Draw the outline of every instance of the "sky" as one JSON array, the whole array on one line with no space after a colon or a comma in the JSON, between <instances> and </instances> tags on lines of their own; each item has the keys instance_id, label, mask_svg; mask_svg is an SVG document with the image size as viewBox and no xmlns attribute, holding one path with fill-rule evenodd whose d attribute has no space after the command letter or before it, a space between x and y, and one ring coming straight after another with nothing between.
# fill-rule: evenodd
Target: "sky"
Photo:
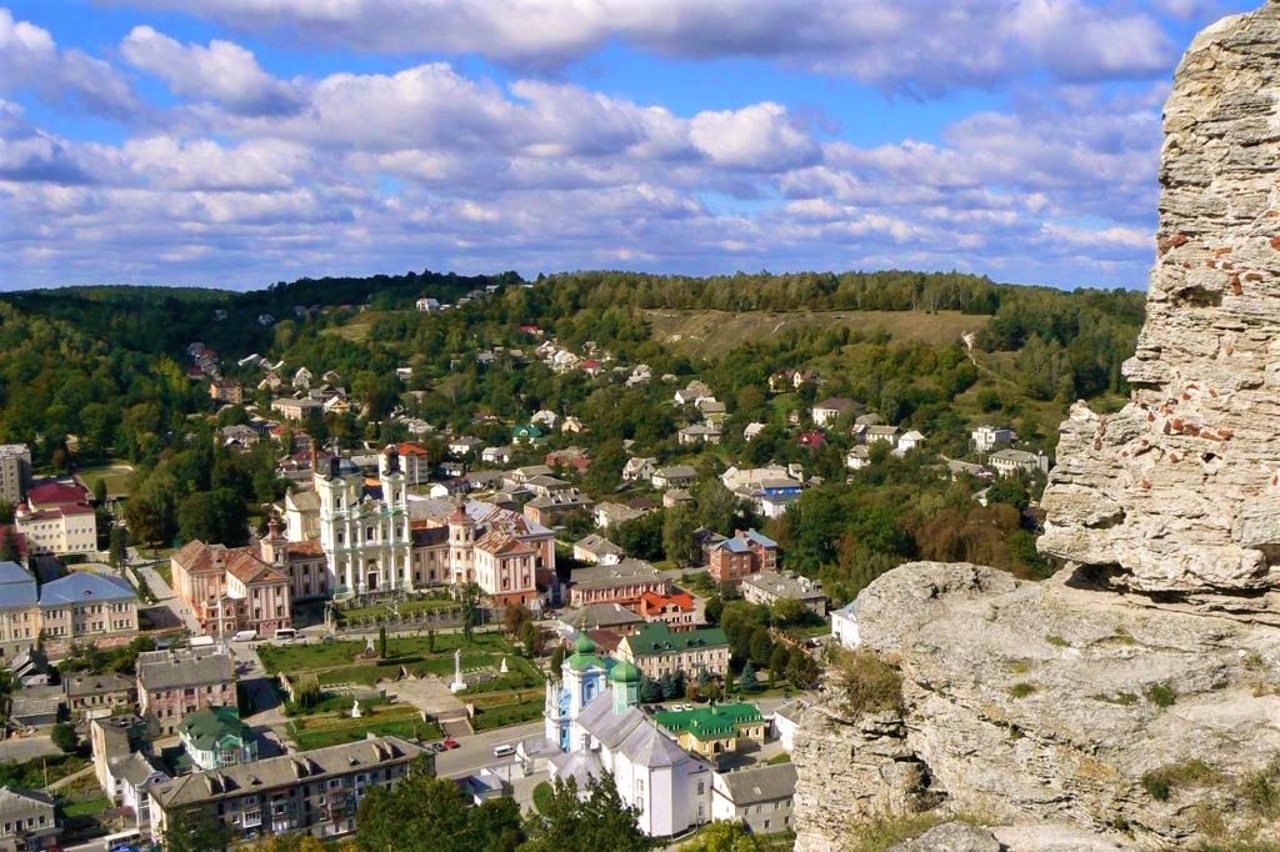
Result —
<instances>
[{"instance_id":1,"label":"sky","mask_svg":"<svg viewBox=\"0 0 1280 852\"><path fill-rule=\"evenodd\" d=\"M297 278L433 270L466 273L619 269L692 274L886 269L961 270L1008 282L1143 288L1154 254L1161 112L1179 56L1199 28L1261 0L334 0L0 0L0 289L103 283L173 284L248 289Z\"/></svg>"}]
</instances>

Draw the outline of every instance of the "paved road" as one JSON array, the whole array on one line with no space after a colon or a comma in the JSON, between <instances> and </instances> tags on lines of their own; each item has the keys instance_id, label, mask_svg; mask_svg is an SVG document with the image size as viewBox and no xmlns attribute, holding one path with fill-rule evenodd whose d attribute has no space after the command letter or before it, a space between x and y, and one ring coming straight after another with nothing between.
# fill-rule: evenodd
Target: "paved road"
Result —
<instances>
[{"instance_id":1,"label":"paved road","mask_svg":"<svg viewBox=\"0 0 1280 852\"><path fill-rule=\"evenodd\" d=\"M46 735L37 735L29 737L16 737L0 742L0 761L14 761L20 763L39 757L61 755L61 750L51 742L50 737Z\"/></svg>"},{"instance_id":2,"label":"paved road","mask_svg":"<svg viewBox=\"0 0 1280 852\"><path fill-rule=\"evenodd\" d=\"M437 774L442 776L459 777L474 773L487 766L501 769L514 763L513 758L494 758L492 751L498 745L514 745L530 737L543 735L544 723L539 721L497 729L459 738L460 748L438 754L436 760Z\"/></svg>"},{"instance_id":3,"label":"paved road","mask_svg":"<svg viewBox=\"0 0 1280 852\"><path fill-rule=\"evenodd\" d=\"M144 578L159 603L169 609L172 613L176 622L183 625L195 635L199 635L201 631L199 623L192 612L178 599L175 593L160 574L151 567L143 565L136 565L137 569Z\"/></svg>"}]
</instances>

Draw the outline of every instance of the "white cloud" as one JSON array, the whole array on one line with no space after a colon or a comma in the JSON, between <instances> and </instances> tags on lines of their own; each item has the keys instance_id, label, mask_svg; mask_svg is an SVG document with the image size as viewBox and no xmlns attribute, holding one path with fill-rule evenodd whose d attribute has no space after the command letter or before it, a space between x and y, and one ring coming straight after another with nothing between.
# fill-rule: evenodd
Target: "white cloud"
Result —
<instances>
[{"instance_id":1,"label":"white cloud","mask_svg":"<svg viewBox=\"0 0 1280 852\"><path fill-rule=\"evenodd\" d=\"M140 104L126 81L107 63L74 49L60 50L49 31L28 22L16 20L8 9L0 7L0 74L0 93L12 93L24 88L35 91L46 102L57 105L65 103L101 115L119 118L129 117L140 109Z\"/></svg>"},{"instance_id":2,"label":"white cloud","mask_svg":"<svg viewBox=\"0 0 1280 852\"><path fill-rule=\"evenodd\" d=\"M766 102L734 111L701 112L691 121L691 139L717 165L751 170L774 171L810 164L820 155L816 142L789 122L786 109L779 104Z\"/></svg>"},{"instance_id":3,"label":"white cloud","mask_svg":"<svg viewBox=\"0 0 1280 852\"><path fill-rule=\"evenodd\" d=\"M1040 66L1062 80L1148 79L1167 70L1172 59L1170 40L1157 20L1125 3L1086 4L1080 0L891 0L601 0L573 3L547 0L205 0L197 13L257 33L274 30L281 39L391 53L479 53L520 66L558 67L590 54L613 37L664 55L703 59L730 56L760 57L844 75L897 90L929 95L962 86L983 85L1020 78ZM143 6L191 11L186 0L137 0ZM1183 6L1192 0L1162 0Z\"/></svg>"},{"instance_id":4,"label":"white cloud","mask_svg":"<svg viewBox=\"0 0 1280 852\"><path fill-rule=\"evenodd\" d=\"M249 115L272 115L296 111L304 103L304 96L296 86L274 78L261 68L252 52L234 43L218 40L211 41L208 47L192 44L184 45L148 26L137 26L127 35L121 46L124 57L134 66L162 79L177 95L216 100L230 112Z\"/></svg>"}]
</instances>

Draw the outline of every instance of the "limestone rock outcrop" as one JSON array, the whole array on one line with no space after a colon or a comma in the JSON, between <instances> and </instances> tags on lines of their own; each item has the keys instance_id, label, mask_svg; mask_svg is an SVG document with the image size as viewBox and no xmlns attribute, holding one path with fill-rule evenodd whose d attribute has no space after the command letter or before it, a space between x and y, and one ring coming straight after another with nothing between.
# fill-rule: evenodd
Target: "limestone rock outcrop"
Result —
<instances>
[{"instance_id":1,"label":"limestone rock outcrop","mask_svg":"<svg viewBox=\"0 0 1280 852\"><path fill-rule=\"evenodd\" d=\"M1068 586L1066 573L1043 583L1018 582L1002 571L968 564L912 563L881 576L859 595L858 622L864 645L900 668L905 711L850 719L842 710L839 678L828 678L824 699L806 711L796 738L798 852L847 848L854 826L878 817L927 811L970 816L992 826L1006 848L1017 850L1071 849L1060 837L1090 836L1089 848L1169 848L1187 843L1215 826L1223 837L1241 837L1267 829L1263 815L1241 804L1241 785L1265 772L1280 750L1280 630L1233 619L1130 606L1122 597ZM1175 786L1165 801L1153 796L1144 785L1145 775L1199 764L1211 768L1211 775Z\"/></svg>"},{"instance_id":2,"label":"limestone rock outcrop","mask_svg":"<svg viewBox=\"0 0 1280 852\"><path fill-rule=\"evenodd\" d=\"M1049 517L1039 545L1044 552L1098 571L1098 577L1126 589L1252 612L1280 610L1268 592L1280 586L1280 4L1270 2L1256 12L1224 19L1199 34L1183 58L1165 109L1157 262L1151 274L1146 323L1124 372L1134 390L1131 402L1116 414L1098 415L1078 403L1062 427L1056 465L1042 503Z\"/></svg>"},{"instance_id":3,"label":"limestone rock outcrop","mask_svg":"<svg viewBox=\"0 0 1280 852\"><path fill-rule=\"evenodd\" d=\"M859 824L923 813L981 823L985 828L943 827L925 842L965 849L991 848L987 837L1012 852L1114 848L1165 849L1280 840L1280 206L1280 0L1273 0L1254 13L1224 19L1198 35L1180 65L1166 109L1160 221L1145 324L1125 372L1134 390L1128 406L1107 416L1078 403L1062 425L1057 461L1042 502L1047 518L1039 549L1064 561L1063 571L1046 583L1024 583L996 570L968 564L912 563L881 576L858 596L857 620L862 643L902 675L902 710L855 716L847 709L839 668L827 675L824 698L806 711L795 740L797 852L854 847Z\"/></svg>"}]
</instances>

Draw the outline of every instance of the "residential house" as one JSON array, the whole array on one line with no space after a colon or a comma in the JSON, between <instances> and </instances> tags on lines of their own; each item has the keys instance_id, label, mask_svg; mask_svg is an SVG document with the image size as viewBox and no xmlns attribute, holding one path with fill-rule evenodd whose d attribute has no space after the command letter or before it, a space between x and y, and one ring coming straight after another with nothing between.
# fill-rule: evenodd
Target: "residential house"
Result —
<instances>
[{"instance_id":1,"label":"residential house","mask_svg":"<svg viewBox=\"0 0 1280 852\"><path fill-rule=\"evenodd\" d=\"M801 433L797 436L797 443L802 447L812 450L821 447L826 441L825 435L821 432L809 430Z\"/></svg>"},{"instance_id":2,"label":"residential house","mask_svg":"<svg viewBox=\"0 0 1280 852\"><path fill-rule=\"evenodd\" d=\"M745 441L749 442L758 437L766 428L766 424L758 421L753 421L744 428L743 436Z\"/></svg>"},{"instance_id":3,"label":"residential house","mask_svg":"<svg viewBox=\"0 0 1280 852\"><path fill-rule=\"evenodd\" d=\"M637 608L638 613L649 623L665 623L674 633L694 629L703 621L694 597L687 592L675 591L667 594L648 592L643 594Z\"/></svg>"},{"instance_id":4,"label":"residential house","mask_svg":"<svg viewBox=\"0 0 1280 852\"><path fill-rule=\"evenodd\" d=\"M922 445L925 439L924 435L918 431L911 430L898 437L895 453L901 455L911 451Z\"/></svg>"},{"instance_id":5,"label":"residential house","mask_svg":"<svg viewBox=\"0 0 1280 852\"><path fill-rule=\"evenodd\" d=\"M633 457L628 459L623 468L621 476L624 482L646 481L651 479L656 469L657 459L650 457Z\"/></svg>"},{"instance_id":6,"label":"residential house","mask_svg":"<svg viewBox=\"0 0 1280 852\"><path fill-rule=\"evenodd\" d=\"M603 502L596 505L594 511L594 519L597 527L603 530L607 530L647 514L645 510L637 509L625 504L608 502Z\"/></svg>"},{"instance_id":7,"label":"residential house","mask_svg":"<svg viewBox=\"0 0 1280 852\"><path fill-rule=\"evenodd\" d=\"M811 371L789 369L772 374L769 379L769 388L771 393L780 393L789 391L798 390L806 384L813 383L819 381L817 374Z\"/></svg>"},{"instance_id":8,"label":"residential house","mask_svg":"<svg viewBox=\"0 0 1280 852\"><path fill-rule=\"evenodd\" d=\"M441 310L441 304L439 300L433 297L424 297L417 300L415 304L416 310L420 312L437 312Z\"/></svg>"},{"instance_id":9,"label":"residential house","mask_svg":"<svg viewBox=\"0 0 1280 852\"><path fill-rule=\"evenodd\" d=\"M860 429L855 438L868 446L879 441L889 444L891 448L896 447L899 439L900 430L898 426L886 425L872 425Z\"/></svg>"},{"instance_id":10,"label":"residential house","mask_svg":"<svg viewBox=\"0 0 1280 852\"><path fill-rule=\"evenodd\" d=\"M831 622L831 637L844 648L852 649L858 647L861 643L857 617L858 609L858 603L855 599L839 609L832 611L830 616Z\"/></svg>"},{"instance_id":11,"label":"residential house","mask_svg":"<svg viewBox=\"0 0 1280 852\"><path fill-rule=\"evenodd\" d=\"M675 488L689 488L697 479L697 470L690 465L672 465L656 469L651 476L651 483L654 488L660 490Z\"/></svg>"},{"instance_id":12,"label":"residential house","mask_svg":"<svg viewBox=\"0 0 1280 852\"><path fill-rule=\"evenodd\" d=\"M516 488L524 486L534 479L541 477L553 477L554 469L546 465L528 465L508 472L502 478L503 487Z\"/></svg>"},{"instance_id":13,"label":"residential house","mask_svg":"<svg viewBox=\"0 0 1280 852\"><path fill-rule=\"evenodd\" d=\"M780 764L757 766L715 774L712 783L712 819L745 823L752 834L761 835L777 834L793 830L794 808L797 770L793 762Z\"/></svg>"},{"instance_id":14,"label":"residential house","mask_svg":"<svg viewBox=\"0 0 1280 852\"><path fill-rule=\"evenodd\" d=\"M549 527L557 526L569 515L581 512L590 512L594 504L589 497L577 489L569 488L538 496L526 503L523 508L523 514L534 523Z\"/></svg>"},{"instance_id":15,"label":"residential house","mask_svg":"<svg viewBox=\"0 0 1280 852\"><path fill-rule=\"evenodd\" d=\"M654 721L676 736L681 748L713 760L717 755L736 751L745 743L764 744L768 727L758 707L748 703L730 703L718 704L713 702L708 706L685 710L668 710L654 714Z\"/></svg>"},{"instance_id":16,"label":"residential house","mask_svg":"<svg viewBox=\"0 0 1280 852\"><path fill-rule=\"evenodd\" d=\"M559 415L555 412L543 409L538 411L530 417L530 423L544 429L549 431L555 429L560 420Z\"/></svg>"},{"instance_id":17,"label":"residential house","mask_svg":"<svg viewBox=\"0 0 1280 852\"><path fill-rule=\"evenodd\" d=\"M301 832L323 838L343 836L355 831L357 806L370 790L390 787L406 777L415 766L435 774L431 751L398 737L385 736L285 755L220 769L200 772L150 787L151 837L159 843L177 818L210 819L222 824L236 845L287 832ZM421 756L427 756L424 764L414 762Z\"/></svg>"},{"instance_id":18,"label":"residential house","mask_svg":"<svg viewBox=\"0 0 1280 852\"><path fill-rule=\"evenodd\" d=\"M67 674L63 680L63 687L70 716L74 721L79 722L110 715L120 709L132 706L137 701L136 682L133 678L114 673L96 674Z\"/></svg>"},{"instance_id":19,"label":"residential house","mask_svg":"<svg viewBox=\"0 0 1280 852\"><path fill-rule=\"evenodd\" d=\"M291 383L294 389L305 391L309 389L314 380L314 374L305 366L296 370Z\"/></svg>"},{"instance_id":20,"label":"residential house","mask_svg":"<svg viewBox=\"0 0 1280 852\"><path fill-rule=\"evenodd\" d=\"M60 849L59 836L61 829L58 823L54 798L46 792L15 787L0 788L0 852L41 852Z\"/></svg>"},{"instance_id":21,"label":"residential house","mask_svg":"<svg viewBox=\"0 0 1280 852\"><path fill-rule=\"evenodd\" d=\"M555 468L570 469L580 475L586 473L590 466L591 462L590 456L586 450L578 446L572 446L547 453L544 460L547 465Z\"/></svg>"},{"instance_id":22,"label":"residential house","mask_svg":"<svg viewBox=\"0 0 1280 852\"><path fill-rule=\"evenodd\" d=\"M974 429L971 433L971 439L975 452L982 454L990 453L1001 447L1010 446L1016 439L1016 434L1010 428L983 425Z\"/></svg>"},{"instance_id":23,"label":"residential house","mask_svg":"<svg viewBox=\"0 0 1280 852\"><path fill-rule=\"evenodd\" d=\"M617 603L596 603L564 611L558 620L564 630L574 633L586 633L594 636L598 631L607 631L615 635L620 642L622 635L631 634L644 623L644 619L632 610Z\"/></svg>"},{"instance_id":24,"label":"residential house","mask_svg":"<svg viewBox=\"0 0 1280 852\"><path fill-rule=\"evenodd\" d=\"M543 433L539 427L534 423L517 425L512 431L512 441L513 445L531 445L541 438Z\"/></svg>"},{"instance_id":25,"label":"residential house","mask_svg":"<svg viewBox=\"0 0 1280 852\"><path fill-rule=\"evenodd\" d=\"M618 649L620 658L634 664L646 677L656 680L663 675L683 671L688 678L703 670L714 676L724 676L729 664L730 648L723 629L716 627L702 627L687 631L675 632L663 623L649 623L635 635L624 638Z\"/></svg>"},{"instance_id":26,"label":"residential house","mask_svg":"<svg viewBox=\"0 0 1280 852\"><path fill-rule=\"evenodd\" d=\"M686 387L675 392L674 401L676 405L687 405L696 404L700 399L715 398L712 390L704 383L698 380L689 381Z\"/></svg>"},{"instance_id":27,"label":"residential house","mask_svg":"<svg viewBox=\"0 0 1280 852\"><path fill-rule=\"evenodd\" d=\"M779 547L773 540L753 529L736 531L735 536L713 545L709 550L709 574L715 582L737 585L744 577L761 572L776 572L779 567Z\"/></svg>"},{"instance_id":28,"label":"residential house","mask_svg":"<svg viewBox=\"0 0 1280 852\"><path fill-rule=\"evenodd\" d=\"M713 397L708 397L697 400L696 407L705 420L711 423L721 423L727 416L727 409L725 404L717 400Z\"/></svg>"},{"instance_id":29,"label":"residential house","mask_svg":"<svg viewBox=\"0 0 1280 852\"><path fill-rule=\"evenodd\" d=\"M722 432L719 426L712 423L698 423L680 429L677 433L678 443L682 445L691 445L700 443L707 444L720 444Z\"/></svg>"},{"instance_id":30,"label":"residential house","mask_svg":"<svg viewBox=\"0 0 1280 852\"><path fill-rule=\"evenodd\" d=\"M236 380L216 380L210 383L209 393L212 400L235 405L242 405L244 398L243 387L242 383Z\"/></svg>"},{"instance_id":31,"label":"residential house","mask_svg":"<svg viewBox=\"0 0 1280 852\"><path fill-rule=\"evenodd\" d=\"M477 453L485 446L485 442L478 438L469 436L461 436L450 440L448 447L449 452L456 456L461 457Z\"/></svg>"},{"instance_id":32,"label":"residential house","mask_svg":"<svg viewBox=\"0 0 1280 852\"><path fill-rule=\"evenodd\" d=\"M580 434L587 431L586 427L580 419L574 416L568 416L561 422L560 431L564 434Z\"/></svg>"},{"instance_id":33,"label":"residential house","mask_svg":"<svg viewBox=\"0 0 1280 852\"><path fill-rule=\"evenodd\" d=\"M692 497L687 490L677 488L673 488L664 492L662 499L662 504L663 508L671 508L677 505L692 502Z\"/></svg>"},{"instance_id":34,"label":"residential house","mask_svg":"<svg viewBox=\"0 0 1280 852\"><path fill-rule=\"evenodd\" d=\"M811 418L815 426L822 427L833 425L842 416L859 413L865 408L862 404L847 398L829 398L815 404L811 409Z\"/></svg>"},{"instance_id":35,"label":"residential house","mask_svg":"<svg viewBox=\"0 0 1280 852\"><path fill-rule=\"evenodd\" d=\"M859 470L871 464L869 446L863 444L859 444L850 448L846 455L845 462L847 467L852 470Z\"/></svg>"},{"instance_id":36,"label":"residential house","mask_svg":"<svg viewBox=\"0 0 1280 852\"><path fill-rule=\"evenodd\" d=\"M257 444L262 436L258 431L247 425L237 424L223 427L218 430L219 438L222 446L240 450L248 450Z\"/></svg>"},{"instance_id":37,"label":"residential house","mask_svg":"<svg viewBox=\"0 0 1280 852\"><path fill-rule=\"evenodd\" d=\"M1038 472L1047 474L1050 466L1050 459L1043 452L1033 453L1025 451L1010 449L1002 449L991 454L988 461L998 476L1003 477L1023 473L1029 474Z\"/></svg>"},{"instance_id":38,"label":"residential house","mask_svg":"<svg viewBox=\"0 0 1280 852\"><path fill-rule=\"evenodd\" d=\"M250 763L258 759L258 744L252 730L241 721L238 706L209 706L186 716L178 726L178 734L184 750L198 770L220 769L244 763Z\"/></svg>"},{"instance_id":39,"label":"residential house","mask_svg":"<svg viewBox=\"0 0 1280 852\"><path fill-rule=\"evenodd\" d=\"M772 722L774 733L785 751L791 753L794 749L795 735L799 727L803 711L807 706L806 702L796 699L783 704L774 711Z\"/></svg>"},{"instance_id":40,"label":"residential house","mask_svg":"<svg viewBox=\"0 0 1280 852\"><path fill-rule=\"evenodd\" d=\"M508 445L486 447L481 454L481 461L490 464L509 464L513 456L513 448Z\"/></svg>"},{"instance_id":41,"label":"residential house","mask_svg":"<svg viewBox=\"0 0 1280 852\"><path fill-rule=\"evenodd\" d=\"M115 800L119 800L122 788L113 772L115 763L136 752L148 753L152 750L153 741L146 721L136 714L130 713L92 719L89 723L89 740L95 775L102 790Z\"/></svg>"},{"instance_id":42,"label":"residential house","mask_svg":"<svg viewBox=\"0 0 1280 852\"><path fill-rule=\"evenodd\" d=\"M947 463L950 479L954 481L966 476L970 476L982 481L992 481L995 477L995 473L984 465L956 460L948 460Z\"/></svg>"},{"instance_id":43,"label":"residential house","mask_svg":"<svg viewBox=\"0 0 1280 852\"><path fill-rule=\"evenodd\" d=\"M236 684L233 659L215 648L185 648L140 653L136 666L137 687L140 711L163 735L172 735L186 716L210 706L237 706Z\"/></svg>"},{"instance_id":44,"label":"residential house","mask_svg":"<svg viewBox=\"0 0 1280 852\"><path fill-rule=\"evenodd\" d=\"M402 442L395 446L399 456L401 469L405 478L405 484L411 487L425 484L429 481L430 473L430 454L426 448L411 442Z\"/></svg>"},{"instance_id":45,"label":"residential house","mask_svg":"<svg viewBox=\"0 0 1280 852\"><path fill-rule=\"evenodd\" d=\"M156 785L169 782L173 779L154 756L140 752L136 752L114 760L112 766L112 776L116 783L115 802L133 815L136 824L143 827L150 826L150 789Z\"/></svg>"},{"instance_id":46,"label":"residential house","mask_svg":"<svg viewBox=\"0 0 1280 852\"><path fill-rule=\"evenodd\" d=\"M620 561L625 552L621 548L604 537L597 534L590 534L573 544L573 555L576 560L592 564L615 564Z\"/></svg>"},{"instance_id":47,"label":"residential house","mask_svg":"<svg viewBox=\"0 0 1280 852\"><path fill-rule=\"evenodd\" d=\"M278 413L287 420L296 421L303 421L309 418L312 413L320 413L323 409L323 403L307 396L296 398L276 398L271 403L271 410Z\"/></svg>"},{"instance_id":48,"label":"residential house","mask_svg":"<svg viewBox=\"0 0 1280 852\"><path fill-rule=\"evenodd\" d=\"M665 577L649 563L638 559L628 558L609 564L600 564L574 570L570 578L570 606L581 606L596 603L615 603L627 606L636 606L645 593L667 594L669 584Z\"/></svg>"},{"instance_id":49,"label":"residential house","mask_svg":"<svg viewBox=\"0 0 1280 852\"><path fill-rule=\"evenodd\" d=\"M827 598L822 592L819 584L805 577L773 572L762 572L747 576L742 579L740 588L744 599L751 603L763 604L770 607L783 600L799 600L816 615L825 617L826 613Z\"/></svg>"},{"instance_id":50,"label":"residential house","mask_svg":"<svg viewBox=\"0 0 1280 852\"><path fill-rule=\"evenodd\" d=\"M52 728L59 720L65 698L61 686L32 686L17 690L11 695L8 716L11 723L28 728Z\"/></svg>"}]
</instances>

